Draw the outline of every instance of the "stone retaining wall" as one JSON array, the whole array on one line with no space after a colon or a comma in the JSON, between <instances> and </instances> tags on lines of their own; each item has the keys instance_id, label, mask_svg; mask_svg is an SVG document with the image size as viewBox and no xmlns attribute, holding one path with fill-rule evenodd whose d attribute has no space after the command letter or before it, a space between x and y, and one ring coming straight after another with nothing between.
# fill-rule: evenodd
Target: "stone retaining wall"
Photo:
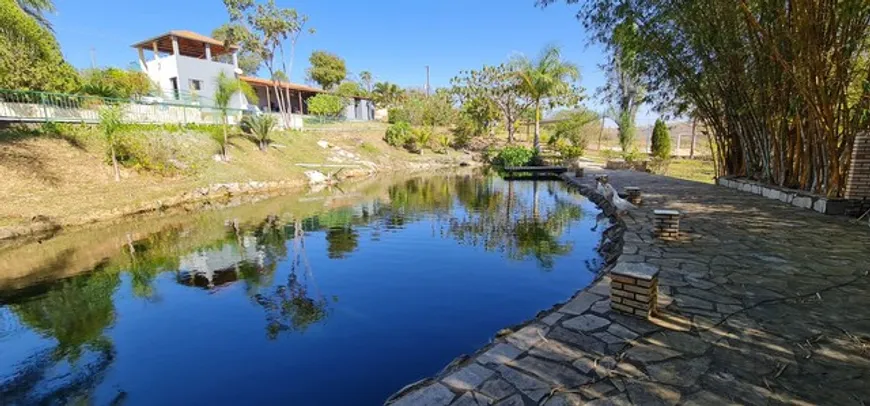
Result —
<instances>
[{"instance_id":1,"label":"stone retaining wall","mask_svg":"<svg viewBox=\"0 0 870 406\"><path fill-rule=\"evenodd\" d=\"M718 185L763 196L772 199L779 200L797 207L813 210L823 214L857 216L870 209L870 198L860 199L837 199L827 198L804 191L790 189L733 177L721 177L716 180Z\"/></svg>"}]
</instances>

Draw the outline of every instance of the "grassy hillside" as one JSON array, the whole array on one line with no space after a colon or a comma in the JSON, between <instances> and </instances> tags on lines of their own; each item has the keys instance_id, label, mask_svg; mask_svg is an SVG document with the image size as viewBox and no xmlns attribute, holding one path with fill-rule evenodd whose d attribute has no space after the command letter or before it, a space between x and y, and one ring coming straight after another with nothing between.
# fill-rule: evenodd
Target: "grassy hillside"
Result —
<instances>
[{"instance_id":1,"label":"grassy hillside","mask_svg":"<svg viewBox=\"0 0 870 406\"><path fill-rule=\"evenodd\" d=\"M122 181L114 182L105 143L97 127L85 125L50 125L0 128L0 189L4 190L4 201L0 208L0 227L27 225L38 217L61 225L78 224L127 212L133 208L213 184L254 181L263 182L285 182L302 187L307 182L302 172L309 170L296 164L351 164L380 171L417 169L470 159L454 150L445 155L427 151L421 156L388 146L382 139L386 126L378 123L343 124L314 126L303 132L278 132L267 151L260 151L253 141L239 134L232 134L229 148L230 162L215 160L220 145L213 139L221 134L219 127L131 126L124 129L122 136ZM317 144L320 140L330 144L325 148Z\"/></svg>"}]
</instances>

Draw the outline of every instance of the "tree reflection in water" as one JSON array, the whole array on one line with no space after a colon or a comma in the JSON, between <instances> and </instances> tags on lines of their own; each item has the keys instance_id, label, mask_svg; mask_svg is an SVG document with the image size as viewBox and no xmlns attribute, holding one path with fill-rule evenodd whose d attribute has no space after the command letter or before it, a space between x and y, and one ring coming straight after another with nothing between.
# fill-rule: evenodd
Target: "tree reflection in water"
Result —
<instances>
[{"instance_id":1,"label":"tree reflection in water","mask_svg":"<svg viewBox=\"0 0 870 406\"><path fill-rule=\"evenodd\" d=\"M387 188L386 199L375 200L357 208L335 209L319 215L291 221L272 215L242 222L235 220L172 227L142 237L127 233L126 242L118 242L118 254L105 259L90 272L40 289L46 293L15 301L0 310L24 327L56 343L51 350L35 350L16 370L15 376L0 383L0 399L5 403L69 403L88 398L115 359L115 348L106 331L116 322L113 295L126 279L133 297L159 303L159 275L174 275L177 282L214 291L238 282L243 285L243 292L265 312L265 329L268 339L278 339L283 332L302 333L330 317L330 303L319 290L308 257L306 238L322 231L328 259L347 260L360 248L363 234L367 243L378 243L380 232L394 233L427 216L433 217L436 234L459 243L503 253L512 260L534 259L543 269L551 269L558 257L569 253L572 247L561 239L568 226L583 216L582 209L551 183L507 182L470 176L416 178ZM284 284L275 282L280 264L290 265ZM62 256L50 267L64 269L68 259Z\"/></svg>"},{"instance_id":2,"label":"tree reflection in water","mask_svg":"<svg viewBox=\"0 0 870 406\"><path fill-rule=\"evenodd\" d=\"M305 250L305 232L300 221L296 221L292 227L293 239L293 258L287 284L275 287L271 293L257 294L254 300L266 310L267 327L266 325L267 336L271 339L275 339L283 332L303 332L312 325L324 319L328 314L327 307L328 303L322 296L317 288ZM312 287L314 292L309 291ZM286 235L282 242L286 240Z\"/></svg>"},{"instance_id":3,"label":"tree reflection in water","mask_svg":"<svg viewBox=\"0 0 870 406\"><path fill-rule=\"evenodd\" d=\"M531 203L514 195L514 182L509 182L506 196L496 191L490 183L475 182L470 184L459 181L457 185L457 197L469 211L465 218L450 218L448 233L462 243L474 246L480 246L487 250L503 252L509 258L516 260L535 258L542 268L551 269L554 265L556 257L566 255L571 252L572 245L558 241L568 224L584 217L582 209L574 203L565 201L552 189L552 184L548 184L549 195L554 199L554 204L542 211L540 207L538 181L532 181Z\"/></svg>"},{"instance_id":4,"label":"tree reflection in water","mask_svg":"<svg viewBox=\"0 0 870 406\"><path fill-rule=\"evenodd\" d=\"M24 404L69 403L85 400L102 379L115 357L114 343L104 333L115 321L115 311L112 296L120 283L119 275L98 268L94 273L69 279L59 283L42 296L10 305L9 308L21 323L45 338L58 342L53 349L32 355L21 365L16 366L17 374L0 386L0 397L4 404ZM62 372L60 365L68 365L68 372Z\"/></svg>"}]
</instances>

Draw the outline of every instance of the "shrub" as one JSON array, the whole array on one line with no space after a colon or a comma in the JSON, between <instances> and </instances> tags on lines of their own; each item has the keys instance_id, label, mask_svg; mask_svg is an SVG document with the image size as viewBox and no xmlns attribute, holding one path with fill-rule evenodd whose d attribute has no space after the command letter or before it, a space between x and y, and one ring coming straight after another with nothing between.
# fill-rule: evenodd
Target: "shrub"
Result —
<instances>
[{"instance_id":1,"label":"shrub","mask_svg":"<svg viewBox=\"0 0 870 406\"><path fill-rule=\"evenodd\" d=\"M388 124L406 123L410 123L410 115L408 111L402 108L390 108L388 111Z\"/></svg>"},{"instance_id":2,"label":"shrub","mask_svg":"<svg viewBox=\"0 0 870 406\"><path fill-rule=\"evenodd\" d=\"M450 136L446 134L443 134L437 137L438 148L438 152L446 153L451 144L451 140Z\"/></svg>"},{"instance_id":3,"label":"shrub","mask_svg":"<svg viewBox=\"0 0 870 406\"><path fill-rule=\"evenodd\" d=\"M131 71L115 68L108 68L106 69L88 69L83 72L82 77L83 82L80 92L85 94L111 98L121 98L125 99L134 97L147 95L156 87L145 73L136 71Z\"/></svg>"},{"instance_id":4,"label":"shrub","mask_svg":"<svg viewBox=\"0 0 870 406\"><path fill-rule=\"evenodd\" d=\"M585 145L583 146L574 145L569 143L561 143L557 143L557 149L561 156L566 159L573 159L581 157L585 154Z\"/></svg>"},{"instance_id":5,"label":"shrub","mask_svg":"<svg viewBox=\"0 0 870 406\"><path fill-rule=\"evenodd\" d=\"M415 138L422 148L429 146L432 138L432 134L433 134L431 129L427 127L420 127L412 129L412 132Z\"/></svg>"},{"instance_id":6,"label":"shrub","mask_svg":"<svg viewBox=\"0 0 870 406\"><path fill-rule=\"evenodd\" d=\"M484 129L472 120L467 118L463 118L458 121L456 126L452 130L454 137L454 147L458 149L468 147L473 139L481 135Z\"/></svg>"},{"instance_id":7,"label":"shrub","mask_svg":"<svg viewBox=\"0 0 870 406\"><path fill-rule=\"evenodd\" d=\"M622 156L625 161L629 163L633 163L641 161L645 156L635 148L633 148L628 152L623 153Z\"/></svg>"},{"instance_id":8,"label":"shrub","mask_svg":"<svg viewBox=\"0 0 870 406\"><path fill-rule=\"evenodd\" d=\"M535 156L535 153L533 149L520 146L507 146L499 151L493 160L493 164L505 167L512 166L522 166L527 165L532 161Z\"/></svg>"},{"instance_id":9,"label":"shrub","mask_svg":"<svg viewBox=\"0 0 870 406\"><path fill-rule=\"evenodd\" d=\"M334 117L339 115L345 106L341 98L337 96L330 94L321 93L316 96L307 99L308 109L311 114L319 116L330 116Z\"/></svg>"},{"instance_id":10,"label":"shrub","mask_svg":"<svg viewBox=\"0 0 870 406\"><path fill-rule=\"evenodd\" d=\"M669 159L671 155L671 143L669 131L666 124L660 119L656 121L651 139L651 152L654 157L661 159Z\"/></svg>"},{"instance_id":11,"label":"shrub","mask_svg":"<svg viewBox=\"0 0 870 406\"><path fill-rule=\"evenodd\" d=\"M563 157L570 159L576 158L582 156L585 152L588 142L587 130L586 126L598 120L598 116L591 112L585 110L566 112L560 115L564 120L555 124L549 137L547 142L558 150Z\"/></svg>"},{"instance_id":12,"label":"shrub","mask_svg":"<svg viewBox=\"0 0 870 406\"><path fill-rule=\"evenodd\" d=\"M277 124L277 120L275 116L267 114L248 116L243 119L244 127L248 128L251 134L255 139L261 151L266 151L269 143L271 143L271 135Z\"/></svg>"},{"instance_id":13,"label":"shrub","mask_svg":"<svg viewBox=\"0 0 870 406\"><path fill-rule=\"evenodd\" d=\"M413 138L411 125L406 122L399 122L389 126L386 131L384 139L388 144L394 147L399 147L404 146L409 139Z\"/></svg>"}]
</instances>

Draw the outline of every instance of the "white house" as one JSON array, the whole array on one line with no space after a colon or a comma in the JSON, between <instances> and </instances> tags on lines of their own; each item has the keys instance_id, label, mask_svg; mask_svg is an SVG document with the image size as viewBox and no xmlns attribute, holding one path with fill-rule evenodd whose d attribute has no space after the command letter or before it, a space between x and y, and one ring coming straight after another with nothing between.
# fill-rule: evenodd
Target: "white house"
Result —
<instances>
[{"instance_id":1,"label":"white house","mask_svg":"<svg viewBox=\"0 0 870 406\"><path fill-rule=\"evenodd\" d=\"M138 50L140 68L156 83L165 101L175 100L180 103L212 106L216 87L216 79L221 72L230 77L237 77L242 73L238 68L238 61L237 57L238 47L225 45L222 41L189 31L181 30L174 30L156 37L137 43L132 46ZM243 95L239 94L232 98L230 108L243 109L249 104ZM221 55L232 55L231 64L218 59ZM146 52L151 53L150 58L146 58Z\"/></svg>"},{"instance_id":2,"label":"white house","mask_svg":"<svg viewBox=\"0 0 870 406\"><path fill-rule=\"evenodd\" d=\"M264 112L287 111L294 115L293 128L302 128L301 115L308 115L307 100L324 91L313 87L294 83L276 81L249 76L257 72L242 72L238 67L238 47L194 32L183 30L174 30L131 46L138 51L140 67L159 88L164 102L205 106L213 106L217 77L222 72L226 75L249 84L258 95L257 107ZM374 120L374 108L370 99L363 97L350 98L343 115L347 120ZM249 101L240 93L233 96L229 107L233 109L248 109Z\"/></svg>"}]
</instances>

